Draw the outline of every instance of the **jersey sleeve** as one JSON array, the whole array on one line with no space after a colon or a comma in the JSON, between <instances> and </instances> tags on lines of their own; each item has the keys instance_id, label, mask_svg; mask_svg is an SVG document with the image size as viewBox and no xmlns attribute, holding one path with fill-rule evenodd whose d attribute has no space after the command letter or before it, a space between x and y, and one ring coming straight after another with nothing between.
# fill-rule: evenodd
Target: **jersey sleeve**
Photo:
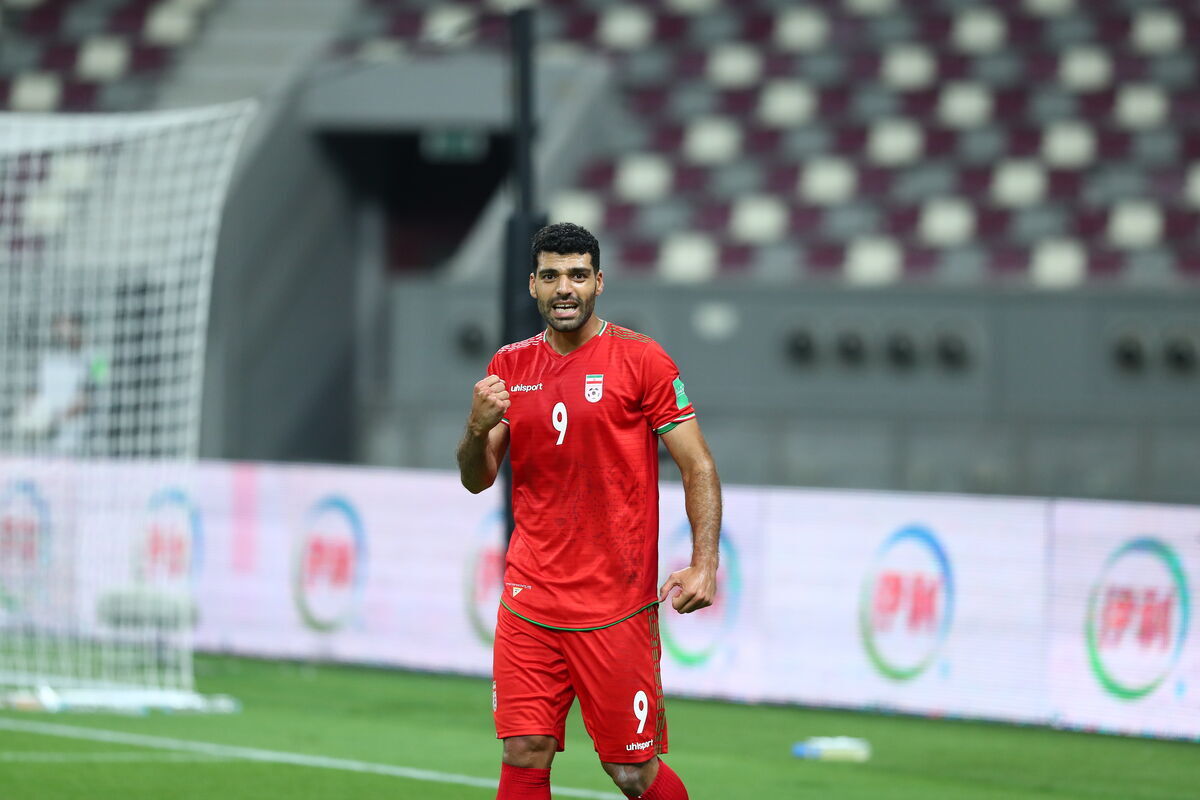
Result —
<instances>
[{"instance_id":1,"label":"jersey sleeve","mask_svg":"<svg viewBox=\"0 0 1200 800\"><path fill-rule=\"evenodd\" d=\"M509 383L509 379L505 367L501 358L500 353L495 353L489 363L485 375L496 375L502 379L507 387ZM502 417L501 422L506 425L511 425L510 420L506 417Z\"/></svg>"},{"instance_id":2,"label":"jersey sleeve","mask_svg":"<svg viewBox=\"0 0 1200 800\"><path fill-rule=\"evenodd\" d=\"M680 423L696 416L695 410L687 395L676 364L658 344L652 343L645 352L642 363L643 394L642 412L654 433L661 435L673 429Z\"/></svg>"}]
</instances>

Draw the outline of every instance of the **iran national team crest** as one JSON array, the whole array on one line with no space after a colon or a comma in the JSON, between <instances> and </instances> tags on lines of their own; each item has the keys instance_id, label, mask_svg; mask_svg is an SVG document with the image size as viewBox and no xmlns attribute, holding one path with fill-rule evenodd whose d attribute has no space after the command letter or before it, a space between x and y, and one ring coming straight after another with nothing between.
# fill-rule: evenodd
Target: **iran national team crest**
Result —
<instances>
[{"instance_id":1,"label":"iran national team crest","mask_svg":"<svg viewBox=\"0 0 1200 800\"><path fill-rule=\"evenodd\" d=\"M599 401L602 397L603 391L603 374L585 375L585 397L588 402L595 403Z\"/></svg>"}]
</instances>

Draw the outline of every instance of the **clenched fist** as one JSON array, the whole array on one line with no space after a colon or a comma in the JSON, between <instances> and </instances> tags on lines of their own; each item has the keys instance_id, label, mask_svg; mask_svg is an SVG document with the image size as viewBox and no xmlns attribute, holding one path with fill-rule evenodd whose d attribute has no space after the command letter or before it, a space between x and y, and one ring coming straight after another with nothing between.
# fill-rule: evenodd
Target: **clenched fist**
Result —
<instances>
[{"instance_id":1,"label":"clenched fist","mask_svg":"<svg viewBox=\"0 0 1200 800\"><path fill-rule=\"evenodd\" d=\"M490 375L475 384L472 405L467 425L476 436L483 436L498 424L510 406L510 395L503 380L495 375Z\"/></svg>"}]
</instances>

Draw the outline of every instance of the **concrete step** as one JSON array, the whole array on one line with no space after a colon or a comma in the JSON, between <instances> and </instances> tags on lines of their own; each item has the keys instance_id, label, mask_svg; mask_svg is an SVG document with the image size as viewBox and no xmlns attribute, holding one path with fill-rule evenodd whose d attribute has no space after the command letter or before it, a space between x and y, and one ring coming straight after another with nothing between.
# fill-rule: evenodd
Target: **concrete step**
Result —
<instances>
[{"instance_id":1,"label":"concrete step","mask_svg":"<svg viewBox=\"0 0 1200 800\"><path fill-rule=\"evenodd\" d=\"M281 4L277 7L270 4L248 6L244 5L230 7L220 18L220 24L235 27L266 29L292 30L306 28L327 27L340 21L342 16L335 4L323 4L306 8L302 5Z\"/></svg>"},{"instance_id":2,"label":"concrete step","mask_svg":"<svg viewBox=\"0 0 1200 800\"><path fill-rule=\"evenodd\" d=\"M200 40L186 50L172 77L159 93L159 105L171 107L269 94L294 77L305 64L319 58L326 46L337 34L355 0L226 0L209 18Z\"/></svg>"},{"instance_id":3,"label":"concrete step","mask_svg":"<svg viewBox=\"0 0 1200 800\"><path fill-rule=\"evenodd\" d=\"M239 41L224 37L212 40L195 49L193 54L198 61L228 65L262 65L270 67L277 66L282 62L305 56L313 51L324 39L319 36L306 36L304 37L289 37L267 40L247 40Z\"/></svg>"}]
</instances>

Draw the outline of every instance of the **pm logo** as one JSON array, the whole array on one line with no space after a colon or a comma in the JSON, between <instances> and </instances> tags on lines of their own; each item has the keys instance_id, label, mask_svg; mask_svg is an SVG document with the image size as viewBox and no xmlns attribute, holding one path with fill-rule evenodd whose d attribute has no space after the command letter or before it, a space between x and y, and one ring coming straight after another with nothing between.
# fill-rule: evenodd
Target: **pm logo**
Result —
<instances>
[{"instance_id":1,"label":"pm logo","mask_svg":"<svg viewBox=\"0 0 1200 800\"><path fill-rule=\"evenodd\" d=\"M33 481L13 481L0 494L0 616L25 610L36 594L43 592L49 583L45 573L51 563L51 522L49 505Z\"/></svg>"},{"instance_id":2,"label":"pm logo","mask_svg":"<svg viewBox=\"0 0 1200 800\"><path fill-rule=\"evenodd\" d=\"M464 578L467 611L472 629L481 642L490 647L493 643L498 596L504 590L503 575L505 563L505 550L503 538L504 515L502 510L497 509L486 515L480 522L475 531L475 550L473 556L467 560Z\"/></svg>"},{"instance_id":3,"label":"pm logo","mask_svg":"<svg viewBox=\"0 0 1200 800\"><path fill-rule=\"evenodd\" d=\"M331 632L343 627L357 609L364 586L367 567L366 535L359 513L347 500L339 496L329 496L314 504L306 516L302 533L294 550L293 591L296 606L305 624L316 631Z\"/></svg>"},{"instance_id":4,"label":"pm logo","mask_svg":"<svg viewBox=\"0 0 1200 800\"><path fill-rule=\"evenodd\" d=\"M603 394L603 374L598 374L594 375L585 375L585 397L588 402L593 403L599 402Z\"/></svg>"},{"instance_id":5,"label":"pm logo","mask_svg":"<svg viewBox=\"0 0 1200 800\"><path fill-rule=\"evenodd\" d=\"M738 552L728 529L721 528L716 598L712 606L687 615L661 613L661 638L666 653L677 663L685 667L698 668L710 663L737 624L740 610L742 590L742 576ZM690 524L684 519L667 538L662 560L668 574L686 567L691 560L692 535Z\"/></svg>"},{"instance_id":6,"label":"pm logo","mask_svg":"<svg viewBox=\"0 0 1200 800\"><path fill-rule=\"evenodd\" d=\"M203 565L204 541L201 511L182 489L172 487L160 490L150 498L143 522L136 559L137 574L143 583L177 585L195 580Z\"/></svg>"},{"instance_id":7,"label":"pm logo","mask_svg":"<svg viewBox=\"0 0 1200 800\"><path fill-rule=\"evenodd\" d=\"M1110 555L1090 593L1086 623L1086 641L1091 669L1102 687L1111 695L1122 700L1136 700L1152 693L1162 684L1180 658L1189 628L1190 594L1184 570L1176 551L1158 539L1143 537L1128 541Z\"/></svg>"},{"instance_id":8,"label":"pm logo","mask_svg":"<svg viewBox=\"0 0 1200 800\"><path fill-rule=\"evenodd\" d=\"M860 598L859 626L864 649L870 661L879 673L892 680L900 682L916 678L933 663L948 635L952 623L955 587L950 561L941 543L929 529L918 525L910 525L895 532L881 545L876 554L873 568L865 578Z\"/></svg>"}]
</instances>

